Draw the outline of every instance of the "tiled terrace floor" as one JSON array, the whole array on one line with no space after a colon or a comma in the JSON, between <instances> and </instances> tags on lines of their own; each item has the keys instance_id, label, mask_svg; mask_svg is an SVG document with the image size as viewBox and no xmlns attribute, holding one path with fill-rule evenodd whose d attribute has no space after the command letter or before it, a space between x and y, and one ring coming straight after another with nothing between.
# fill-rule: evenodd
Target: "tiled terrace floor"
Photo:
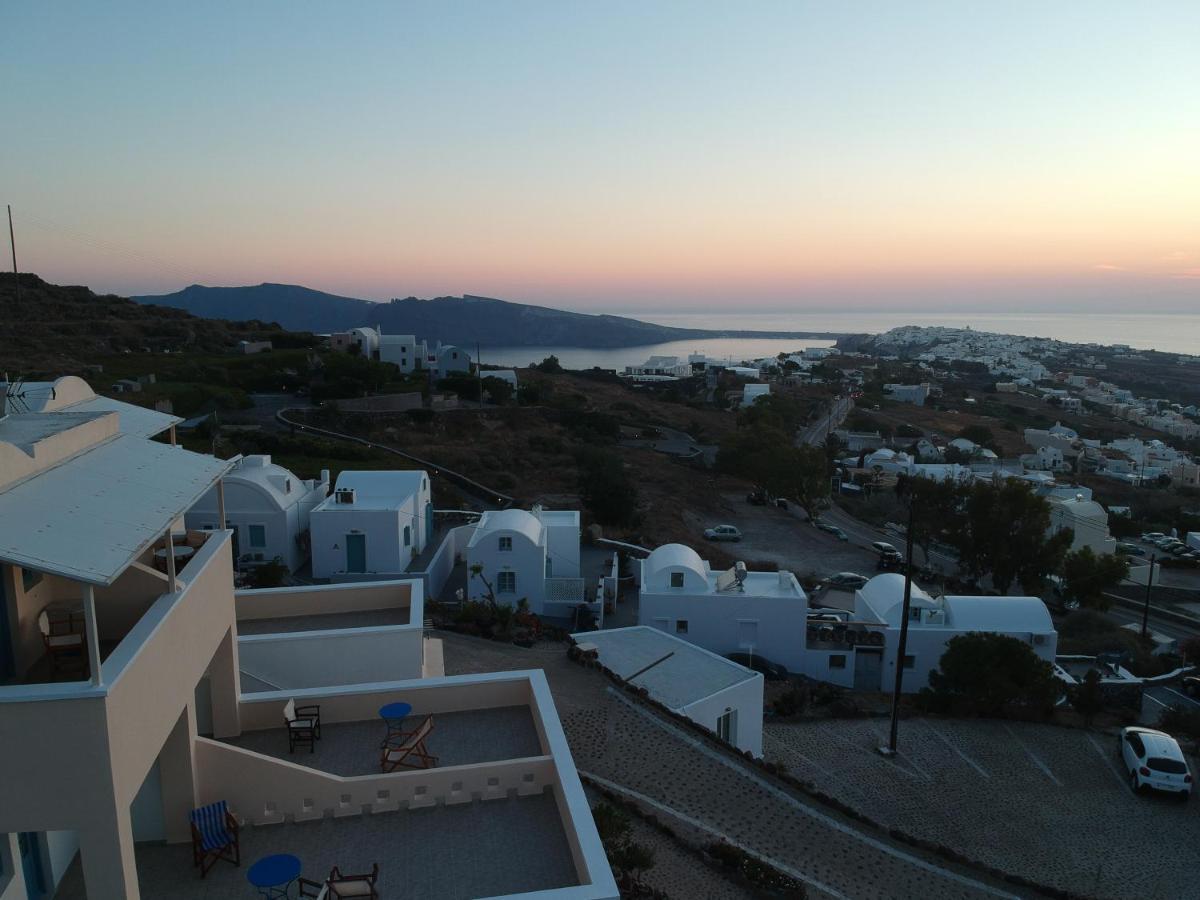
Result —
<instances>
[{"instance_id":1,"label":"tiled terrace floor","mask_svg":"<svg viewBox=\"0 0 1200 900\"><path fill-rule=\"evenodd\" d=\"M435 714L433 731L427 741L427 748L438 760L439 767L530 757L543 755L530 709L524 705L491 709ZM342 776L373 774L380 772L380 744L387 733L383 720L322 725L322 737L311 754L307 748L297 748L294 755L289 754L287 735L283 728L249 732L227 742L242 748ZM416 716L405 720L405 729L415 728L420 721Z\"/></svg>"},{"instance_id":2,"label":"tiled terrace floor","mask_svg":"<svg viewBox=\"0 0 1200 900\"><path fill-rule=\"evenodd\" d=\"M192 866L190 844L138 844L137 857L141 896L147 900L225 900L248 900L258 895L245 879L248 866L258 859L274 853L290 853L302 859L304 877L321 881L334 865L351 872L368 871L374 861L380 865L379 889L382 900L405 898L473 898L566 887L579 883L553 794L548 791L542 795L351 818L247 828L241 832L241 867L220 861L202 881ZM78 856L61 883L54 900L80 900L87 897Z\"/></svg>"},{"instance_id":3,"label":"tiled terrace floor","mask_svg":"<svg viewBox=\"0 0 1200 900\"><path fill-rule=\"evenodd\" d=\"M258 635L355 628L403 625L409 624L410 608L406 607L377 610L273 618L239 621L237 628L239 635Z\"/></svg>"}]
</instances>

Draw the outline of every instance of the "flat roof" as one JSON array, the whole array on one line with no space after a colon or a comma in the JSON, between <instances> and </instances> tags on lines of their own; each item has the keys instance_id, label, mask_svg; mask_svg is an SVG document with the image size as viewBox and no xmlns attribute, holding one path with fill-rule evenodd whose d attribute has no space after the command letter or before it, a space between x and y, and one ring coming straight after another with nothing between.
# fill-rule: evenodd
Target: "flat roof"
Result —
<instances>
[{"instance_id":1,"label":"flat roof","mask_svg":"<svg viewBox=\"0 0 1200 900\"><path fill-rule=\"evenodd\" d=\"M117 412L119 416L118 429L122 432L145 438L152 437L183 421L181 417L95 394L88 384L81 379L73 376L65 376L53 382L27 382L22 385L23 390L33 395L29 402L31 412L54 413L100 413Z\"/></svg>"},{"instance_id":2,"label":"flat roof","mask_svg":"<svg viewBox=\"0 0 1200 900\"><path fill-rule=\"evenodd\" d=\"M11 525L0 530L0 561L98 585L111 584L230 468L231 463L128 434L119 434L85 452L29 478L0 493L0 521Z\"/></svg>"},{"instance_id":3,"label":"flat roof","mask_svg":"<svg viewBox=\"0 0 1200 900\"><path fill-rule=\"evenodd\" d=\"M631 684L644 688L657 700L673 710L679 710L730 687L762 676L741 665L688 642L649 626L633 626L622 628L576 633L571 636L578 643L595 644L602 664L624 680L636 675ZM673 655L640 674L636 673L668 655Z\"/></svg>"},{"instance_id":4,"label":"flat roof","mask_svg":"<svg viewBox=\"0 0 1200 900\"><path fill-rule=\"evenodd\" d=\"M721 596L736 597L740 596L761 597L784 597L806 602L807 596L797 581L790 579L786 587L781 584L780 572L747 572L740 591L735 589L719 592ZM717 579L724 573L710 570L707 574L710 590L716 592Z\"/></svg>"},{"instance_id":5,"label":"flat roof","mask_svg":"<svg viewBox=\"0 0 1200 900\"><path fill-rule=\"evenodd\" d=\"M352 512L356 510L397 510L418 495L427 474L423 469L406 470L343 470L338 476L334 491L315 507L313 511L329 511ZM355 491L354 503L346 505L337 501L336 491L350 489Z\"/></svg>"}]
</instances>

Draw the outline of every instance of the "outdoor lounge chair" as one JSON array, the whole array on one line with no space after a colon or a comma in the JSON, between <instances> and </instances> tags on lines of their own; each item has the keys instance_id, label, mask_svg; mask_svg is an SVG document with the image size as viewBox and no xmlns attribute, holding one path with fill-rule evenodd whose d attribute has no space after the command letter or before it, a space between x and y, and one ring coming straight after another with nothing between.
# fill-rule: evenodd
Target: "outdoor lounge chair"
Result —
<instances>
[{"instance_id":1,"label":"outdoor lounge chair","mask_svg":"<svg viewBox=\"0 0 1200 900\"><path fill-rule=\"evenodd\" d=\"M228 809L225 801L218 801L190 812L193 852L193 864L200 867L202 879L217 860L224 859L240 866L239 825Z\"/></svg>"},{"instance_id":2,"label":"outdoor lounge chair","mask_svg":"<svg viewBox=\"0 0 1200 900\"><path fill-rule=\"evenodd\" d=\"M437 759L428 752L425 742L433 728L433 716L428 714L414 731L390 736L384 742L381 749L381 772L394 772L398 768L415 768L426 769L436 765Z\"/></svg>"},{"instance_id":3,"label":"outdoor lounge chair","mask_svg":"<svg viewBox=\"0 0 1200 900\"><path fill-rule=\"evenodd\" d=\"M302 877L297 880L298 886L298 898L315 898L315 900L329 900L330 897L328 884L316 882L306 878Z\"/></svg>"},{"instance_id":4,"label":"outdoor lounge chair","mask_svg":"<svg viewBox=\"0 0 1200 900\"><path fill-rule=\"evenodd\" d=\"M378 863L374 863L371 873L359 874L342 874L337 865L333 868L326 883L329 893L330 900L349 900L349 898L368 898L372 900L376 900L379 896L375 888L378 877L379 869Z\"/></svg>"},{"instance_id":5,"label":"outdoor lounge chair","mask_svg":"<svg viewBox=\"0 0 1200 900\"><path fill-rule=\"evenodd\" d=\"M293 698L285 705L284 717L289 739L289 753L293 752L297 744L307 744L310 748L310 752L315 752L315 741L320 739L320 710L319 705L311 705L297 706Z\"/></svg>"},{"instance_id":6,"label":"outdoor lounge chair","mask_svg":"<svg viewBox=\"0 0 1200 900\"><path fill-rule=\"evenodd\" d=\"M56 629L51 622L49 612L43 608L38 617L38 626L41 633L46 653L50 658L52 670L56 672L62 668L73 667L87 667L87 660L84 650L84 637L82 633Z\"/></svg>"}]
</instances>

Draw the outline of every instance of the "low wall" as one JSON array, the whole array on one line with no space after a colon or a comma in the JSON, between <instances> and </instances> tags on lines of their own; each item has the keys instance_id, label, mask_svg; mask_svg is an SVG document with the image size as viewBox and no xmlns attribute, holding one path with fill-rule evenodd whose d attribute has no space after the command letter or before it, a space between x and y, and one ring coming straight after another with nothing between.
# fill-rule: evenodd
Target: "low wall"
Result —
<instances>
[{"instance_id":1,"label":"low wall","mask_svg":"<svg viewBox=\"0 0 1200 900\"><path fill-rule=\"evenodd\" d=\"M424 585L425 596L435 600L447 601L452 598L440 596L453 571L457 557L464 554L475 528L474 524L456 526L448 531L438 549L423 570L406 572L406 576L421 579Z\"/></svg>"},{"instance_id":2,"label":"low wall","mask_svg":"<svg viewBox=\"0 0 1200 900\"><path fill-rule=\"evenodd\" d=\"M284 689L315 688L324 686L372 683L420 678L423 670L423 625L414 625L313 631L241 636L238 640L239 665L242 671L260 680Z\"/></svg>"},{"instance_id":3,"label":"low wall","mask_svg":"<svg viewBox=\"0 0 1200 900\"><path fill-rule=\"evenodd\" d=\"M415 580L410 577L385 581L370 581L351 585L337 584L242 590L235 591L235 607L238 621L251 621L261 619L405 608L409 608L409 624L423 624L423 590L415 589Z\"/></svg>"},{"instance_id":4,"label":"low wall","mask_svg":"<svg viewBox=\"0 0 1200 900\"><path fill-rule=\"evenodd\" d=\"M551 756L353 777L337 776L201 737L194 741L198 805L226 799L231 809L256 825L357 815L367 812L384 812L506 798L513 790L519 795L536 795L557 782L557 772Z\"/></svg>"}]
</instances>

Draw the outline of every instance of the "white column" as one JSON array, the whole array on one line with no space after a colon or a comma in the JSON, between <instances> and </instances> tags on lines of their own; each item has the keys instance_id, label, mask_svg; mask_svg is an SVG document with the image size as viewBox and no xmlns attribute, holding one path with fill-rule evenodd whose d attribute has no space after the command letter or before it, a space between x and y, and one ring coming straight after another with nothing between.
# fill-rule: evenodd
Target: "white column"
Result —
<instances>
[{"instance_id":1,"label":"white column","mask_svg":"<svg viewBox=\"0 0 1200 900\"><path fill-rule=\"evenodd\" d=\"M89 662L91 683L96 686L102 683L101 661L98 636L98 630L95 603L94 587L90 584L83 584L83 595L85 619L85 637Z\"/></svg>"},{"instance_id":2,"label":"white column","mask_svg":"<svg viewBox=\"0 0 1200 900\"><path fill-rule=\"evenodd\" d=\"M169 441L171 446L177 446L176 433L176 428L174 424L170 426L169 433Z\"/></svg>"},{"instance_id":3,"label":"white column","mask_svg":"<svg viewBox=\"0 0 1200 900\"><path fill-rule=\"evenodd\" d=\"M226 522L226 513L223 478L217 480L217 484L218 528L223 530L227 527Z\"/></svg>"},{"instance_id":4,"label":"white column","mask_svg":"<svg viewBox=\"0 0 1200 900\"><path fill-rule=\"evenodd\" d=\"M169 526L166 536L166 561L169 590L172 594L177 592L176 567L174 553L173 536L171 528Z\"/></svg>"}]
</instances>

